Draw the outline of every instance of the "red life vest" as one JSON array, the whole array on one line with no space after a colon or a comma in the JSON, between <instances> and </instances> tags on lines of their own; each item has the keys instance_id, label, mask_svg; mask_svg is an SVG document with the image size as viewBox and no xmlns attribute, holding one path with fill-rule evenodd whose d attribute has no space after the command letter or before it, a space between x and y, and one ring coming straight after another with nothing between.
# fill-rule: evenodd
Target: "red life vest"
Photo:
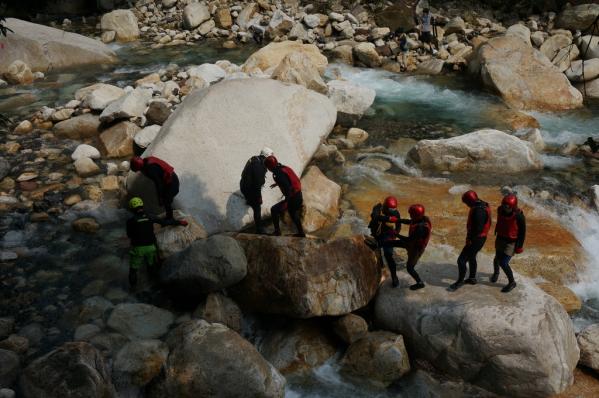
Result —
<instances>
[{"instance_id":1,"label":"red life vest","mask_svg":"<svg viewBox=\"0 0 599 398\"><path fill-rule=\"evenodd\" d=\"M491 226L491 212L490 207L487 202L480 201L470 209L467 222L467 230L469 234L472 228L472 218L475 210L479 207L483 207L486 212L487 216L487 220L485 224L481 233L476 237L487 237L489 231Z\"/></svg>"},{"instance_id":2,"label":"red life vest","mask_svg":"<svg viewBox=\"0 0 599 398\"><path fill-rule=\"evenodd\" d=\"M156 157L150 156L144 159L145 165L158 165L163 171L163 180L166 185L170 184L172 180L172 177L174 173L174 168L166 162Z\"/></svg>"},{"instance_id":3,"label":"red life vest","mask_svg":"<svg viewBox=\"0 0 599 398\"><path fill-rule=\"evenodd\" d=\"M289 197L291 197L295 195L300 192L301 192L301 181L292 169L286 166L281 166L281 170L287 175L290 181L291 185L291 192L289 193Z\"/></svg>"},{"instance_id":4,"label":"red life vest","mask_svg":"<svg viewBox=\"0 0 599 398\"><path fill-rule=\"evenodd\" d=\"M409 237L413 237L419 227L424 226L427 231L426 235L422 238L415 241L414 240L414 244L418 249L423 250L426 248L430 239L432 229L432 225L428 217L424 217L422 220L415 222L410 223L409 232Z\"/></svg>"},{"instance_id":5,"label":"red life vest","mask_svg":"<svg viewBox=\"0 0 599 398\"><path fill-rule=\"evenodd\" d=\"M518 228L517 217L521 211L520 209L515 209L508 215L504 214L500 206L498 209L497 224L495 230L497 236L499 237L508 239L514 241L518 240Z\"/></svg>"}]
</instances>

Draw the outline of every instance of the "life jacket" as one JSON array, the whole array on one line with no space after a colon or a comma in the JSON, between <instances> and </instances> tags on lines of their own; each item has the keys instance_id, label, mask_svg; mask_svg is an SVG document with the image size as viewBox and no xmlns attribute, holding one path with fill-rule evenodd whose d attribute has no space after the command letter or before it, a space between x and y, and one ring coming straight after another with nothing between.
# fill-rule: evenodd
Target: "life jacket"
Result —
<instances>
[{"instance_id":1,"label":"life jacket","mask_svg":"<svg viewBox=\"0 0 599 398\"><path fill-rule=\"evenodd\" d=\"M400 217L400 213L395 209L385 213L383 204L379 203L373 207L371 214L371 219L368 226L372 236L379 240L393 240L396 236L396 232L399 232L397 223L381 221L378 218L384 215L395 216L399 221Z\"/></svg>"},{"instance_id":2,"label":"life jacket","mask_svg":"<svg viewBox=\"0 0 599 398\"><path fill-rule=\"evenodd\" d=\"M288 196L291 197L295 196L297 193L301 192L301 181L292 169L286 166L281 166L281 171L283 171L288 177L290 181L291 185L291 191Z\"/></svg>"},{"instance_id":3,"label":"life jacket","mask_svg":"<svg viewBox=\"0 0 599 398\"><path fill-rule=\"evenodd\" d=\"M482 231L477 237L487 237L489 231L492 223L491 218L491 212L490 207L487 202L479 201L470 209L467 224L467 230L469 234L472 228L472 219L474 212L477 208L483 207L487 215L487 221L486 221Z\"/></svg>"},{"instance_id":4,"label":"life jacket","mask_svg":"<svg viewBox=\"0 0 599 398\"><path fill-rule=\"evenodd\" d=\"M514 209L510 215L506 215L502 210L501 205L498 209L497 223L495 230L496 235L499 237L508 239L515 242L518 238L518 231L519 233L517 218L521 211L520 209Z\"/></svg>"},{"instance_id":5,"label":"life jacket","mask_svg":"<svg viewBox=\"0 0 599 398\"><path fill-rule=\"evenodd\" d=\"M427 246L430 239L431 234L432 230L432 225L429 218L425 216L422 220L416 222L410 223L409 230L409 236L412 237L416 232L419 227L424 226L427 231L426 236L413 242L418 249L423 251Z\"/></svg>"},{"instance_id":6,"label":"life jacket","mask_svg":"<svg viewBox=\"0 0 599 398\"><path fill-rule=\"evenodd\" d=\"M151 156L144 159L145 165L158 165L163 171L163 180L166 185L168 185L172 182L172 178L174 173L174 168L166 162L156 157Z\"/></svg>"}]
</instances>

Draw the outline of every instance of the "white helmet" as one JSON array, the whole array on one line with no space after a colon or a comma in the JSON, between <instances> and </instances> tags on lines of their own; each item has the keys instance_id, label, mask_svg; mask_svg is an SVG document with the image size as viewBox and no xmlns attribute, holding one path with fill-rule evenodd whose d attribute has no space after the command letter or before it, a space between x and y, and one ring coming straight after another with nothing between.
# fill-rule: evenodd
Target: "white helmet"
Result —
<instances>
[{"instance_id":1,"label":"white helmet","mask_svg":"<svg viewBox=\"0 0 599 398\"><path fill-rule=\"evenodd\" d=\"M267 147L263 147L260 153L260 156L268 157L273 155L273 150Z\"/></svg>"}]
</instances>

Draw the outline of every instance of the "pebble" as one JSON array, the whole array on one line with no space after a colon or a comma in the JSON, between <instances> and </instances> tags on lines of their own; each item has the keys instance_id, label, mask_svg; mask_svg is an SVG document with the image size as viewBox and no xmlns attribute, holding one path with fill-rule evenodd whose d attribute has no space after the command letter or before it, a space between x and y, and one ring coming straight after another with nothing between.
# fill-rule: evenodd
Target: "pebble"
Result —
<instances>
[{"instance_id":1,"label":"pebble","mask_svg":"<svg viewBox=\"0 0 599 398\"><path fill-rule=\"evenodd\" d=\"M17 179L17 182L29 181L34 179L38 177L38 174L34 172L24 172L26 173L22 173Z\"/></svg>"}]
</instances>

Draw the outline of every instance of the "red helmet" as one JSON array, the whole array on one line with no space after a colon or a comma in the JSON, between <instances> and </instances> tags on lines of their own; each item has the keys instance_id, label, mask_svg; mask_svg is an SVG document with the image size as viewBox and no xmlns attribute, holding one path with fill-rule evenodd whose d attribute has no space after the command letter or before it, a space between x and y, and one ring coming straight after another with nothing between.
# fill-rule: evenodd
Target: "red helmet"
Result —
<instances>
[{"instance_id":1,"label":"red helmet","mask_svg":"<svg viewBox=\"0 0 599 398\"><path fill-rule=\"evenodd\" d=\"M419 220L423 218L425 213L425 209L423 205L419 204L415 204L411 206L410 206L408 211L411 218L411 219L415 220Z\"/></svg>"},{"instance_id":2,"label":"red helmet","mask_svg":"<svg viewBox=\"0 0 599 398\"><path fill-rule=\"evenodd\" d=\"M270 171L271 171L277 166L278 162L278 161L275 156L271 156L273 155L269 156L264 160L265 167Z\"/></svg>"},{"instance_id":3,"label":"red helmet","mask_svg":"<svg viewBox=\"0 0 599 398\"><path fill-rule=\"evenodd\" d=\"M136 157L131 158L130 163L130 169L136 172L142 169L144 162L142 158L138 156L134 156Z\"/></svg>"},{"instance_id":4,"label":"red helmet","mask_svg":"<svg viewBox=\"0 0 599 398\"><path fill-rule=\"evenodd\" d=\"M384 207L388 209L394 208L398 208L397 207L398 202L396 198L392 196L388 196L390 197L385 198L384 203Z\"/></svg>"},{"instance_id":5,"label":"red helmet","mask_svg":"<svg viewBox=\"0 0 599 398\"><path fill-rule=\"evenodd\" d=\"M517 208L518 202L517 196L513 194L509 194L505 196L502 201L502 205L508 206L509 207L513 209Z\"/></svg>"},{"instance_id":6,"label":"red helmet","mask_svg":"<svg viewBox=\"0 0 599 398\"><path fill-rule=\"evenodd\" d=\"M462 195L462 202L469 206L471 206L475 204L475 202L479 200L478 196L476 192L472 190L469 190Z\"/></svg>"}]
</instances>

